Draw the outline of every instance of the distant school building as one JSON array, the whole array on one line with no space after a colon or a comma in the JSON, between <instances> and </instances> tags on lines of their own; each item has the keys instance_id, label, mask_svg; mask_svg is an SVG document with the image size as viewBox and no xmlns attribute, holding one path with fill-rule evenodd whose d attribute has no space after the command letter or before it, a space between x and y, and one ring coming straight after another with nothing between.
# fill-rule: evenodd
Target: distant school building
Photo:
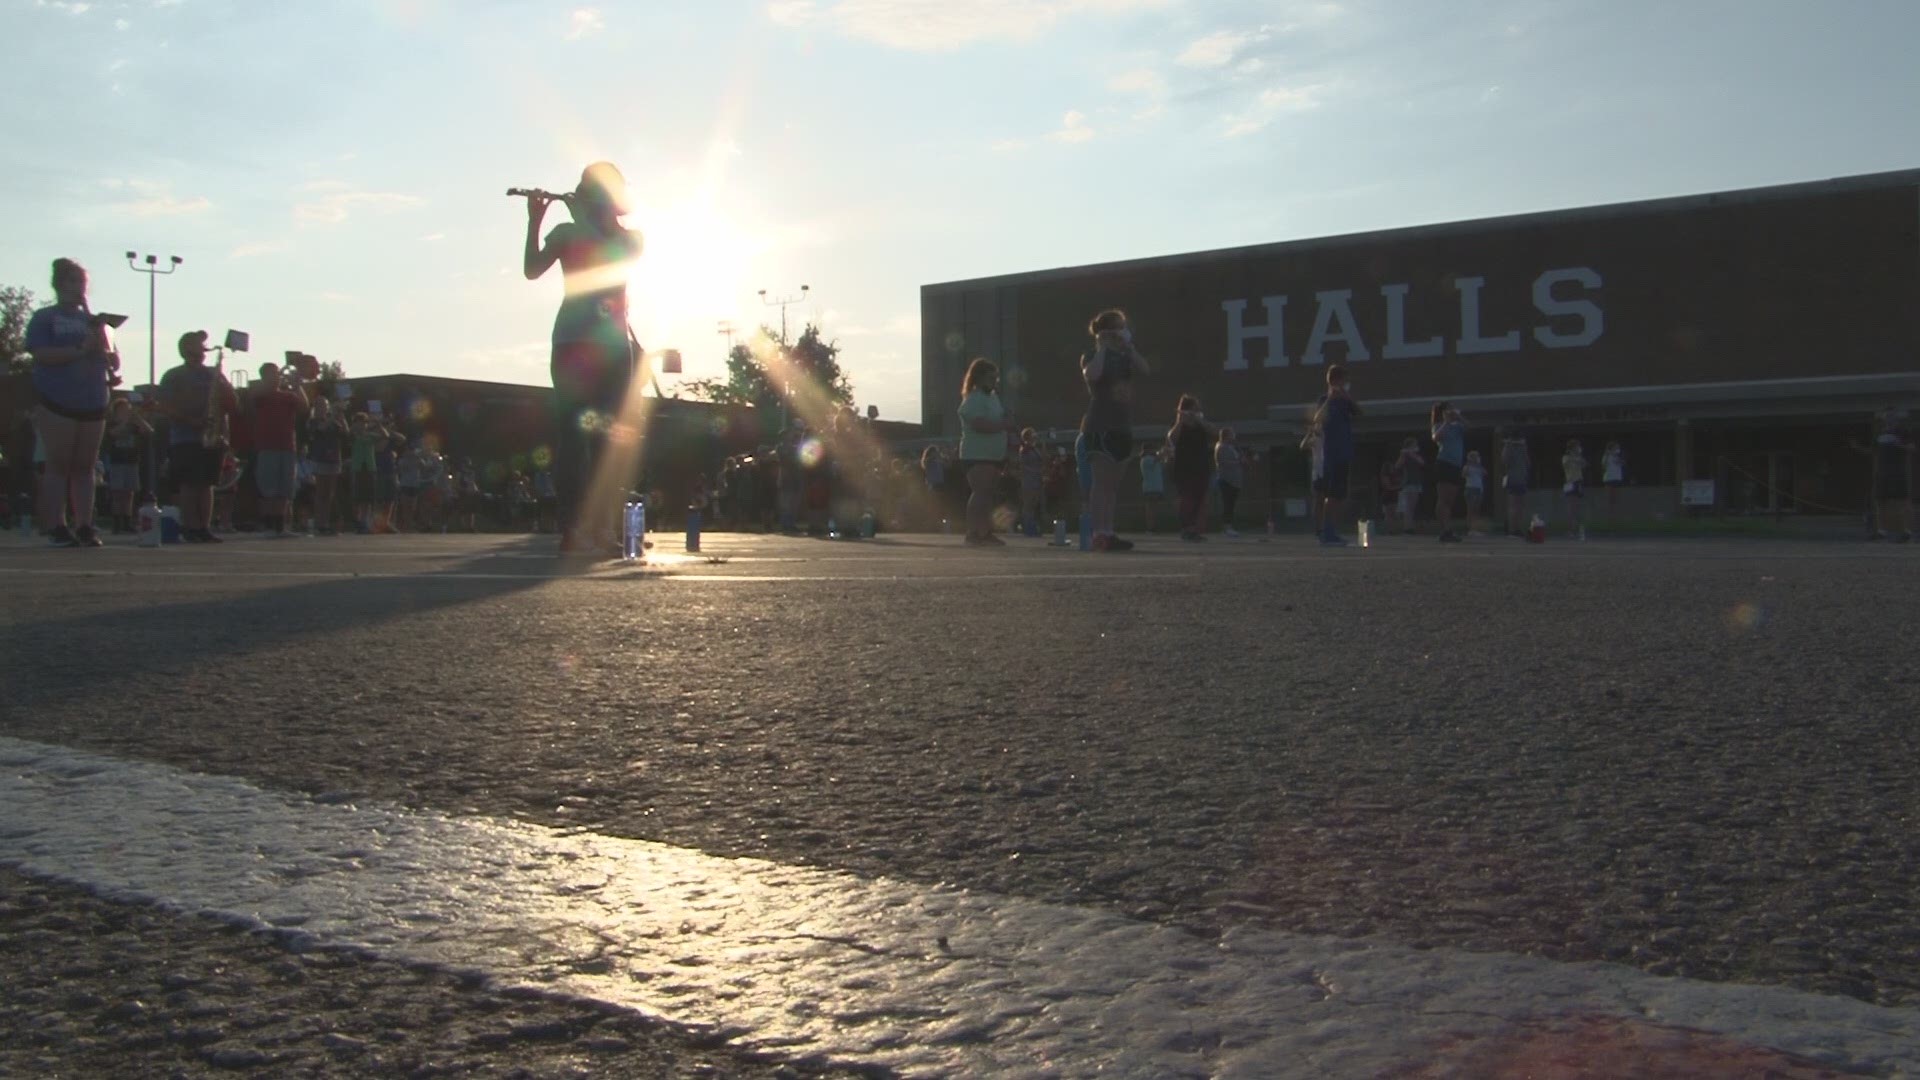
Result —
<instances>
[{"instance_id":1,"label":"distant school building","mask_svg":"<svg viewBox=\"0 0 1920 1080\"><path fill-rule=\"evenodd\" d=\"M1664 516L1689 505L1726 513L1859 513L1868 496L1867 459L1850 444L1866 442L1873 412L1920 403L1920 169L1809 183L1299 241L929 285L921 290L923 424L929 436L957 437L956 393L965 364L976 355L998 360L1010 409L1027 424L1063 434L1076 425L1086 397L1077 368L1090 316L1109 306L1126 310L1155 372L1136 386L1136 435L1156 439L1172 419L1178 394L1198 394L1211 421L1235 426L1245 443L1271 452L1268 488L1275 496L1304 493L1307 469L1294 448L1332 362L1346 363L1365 411L1355 477L1370 477L1406 434L1423 433L1429 406L1450 399L1473 424L1472 444L1494 468L1501 436L1517 431L1530 442L1536 487L1558 487L1558 458L1567 439L1580 438L1595 469L1606 441L1623 444L1633 511Z\"/></svg>"}]
</instances>

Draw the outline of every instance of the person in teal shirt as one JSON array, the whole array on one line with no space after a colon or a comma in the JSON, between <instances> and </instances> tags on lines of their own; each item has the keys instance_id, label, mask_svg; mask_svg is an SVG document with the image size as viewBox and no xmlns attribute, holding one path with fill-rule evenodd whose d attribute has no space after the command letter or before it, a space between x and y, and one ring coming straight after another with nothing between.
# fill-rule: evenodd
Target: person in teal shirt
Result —
<instances>
[{"instance_id":1,"label":"person in teal shirt","mask_svg":"<svg viewBox=\"0 0 1920 1080\"><path fill-rule=\"evenodd\" d=\"M562 197L575 220L555 226L541 243L539 232L550 199L542 194L529 194L523 268L527 280L539 279L556 261L562 268L566 292L553 326L551 363L556 427L554 470L563 553L597 542L611 551L615 546L613 523L622 501L613 495L628 485L622 476L601 485L606 494L589 504L589 491L615 427L631 421L622 415L638 362L637 347L629 330L627 284L632 265L643 249L641 234L620 224L631 205L623 176L611 163L599 162L586 167L574 192Z\"/></svg>"},{"instance_id":2,"label":"person in teal shirt","mask_svg":"<svg viewBox=\"0 0 1920 1080\"><path fill-rule=\"evenodd\" d=\"M959 451L961 469L968 482L970 494L966 507L967 531L965 542L973 546L1003 546L1004 542L992 534L992 517L995 489L1009 449L1007 435L1015 427L997 393L998 366L982 357L971 362L964 377L959 412L961 435Z\"/></svg>"}]
</instances>

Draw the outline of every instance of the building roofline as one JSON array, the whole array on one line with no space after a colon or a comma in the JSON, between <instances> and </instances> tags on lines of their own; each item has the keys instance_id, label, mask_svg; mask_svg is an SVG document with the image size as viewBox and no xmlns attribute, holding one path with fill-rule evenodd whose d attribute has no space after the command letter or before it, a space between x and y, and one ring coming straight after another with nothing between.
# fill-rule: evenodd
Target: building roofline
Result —
<instances>
[{"instance_id":1,"label":"building roofline","mask_svg":"<svg viewBox=\"0 0 1920 1080\"><path fill-rule=\"evenodd\" d=\"M922 285L923 296L986 286L1024 285L1096 273L1173 269L1232 256L1288 254L1317 249L1441 237L1583 221L1596 221L1629 216L1673 213L1705 208L1772 202L1807 197L1920 186L1920 167L1718 192L1666 197L1356 232L1083 265L978 277Z\"/></svg>"}]
</instances>

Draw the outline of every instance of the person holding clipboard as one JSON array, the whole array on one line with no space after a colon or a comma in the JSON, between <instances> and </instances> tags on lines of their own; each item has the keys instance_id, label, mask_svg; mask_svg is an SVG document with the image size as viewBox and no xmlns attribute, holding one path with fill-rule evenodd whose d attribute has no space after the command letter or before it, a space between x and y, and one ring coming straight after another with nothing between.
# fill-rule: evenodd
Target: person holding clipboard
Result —
<instances>
[{"instance_id":1,"label":"person holding clipboard","mask_svg":"<svg viewBox=\"0 0 1920 1080\"><path fill-rule=\"evenodd\" d=\"M87 302L88 276L82 265L64 257L52 263L52 285L57 302L32 313L25 332L25 346L33 358L31 380L37 399L33 425L45 451L46 466L39 496L38 524L56 546L95 547L104 545L94 528L95 474L112 388L119 383L119 359L111 331L125 321L125 316L91 312Z\"/></svg>"}]
</instances>

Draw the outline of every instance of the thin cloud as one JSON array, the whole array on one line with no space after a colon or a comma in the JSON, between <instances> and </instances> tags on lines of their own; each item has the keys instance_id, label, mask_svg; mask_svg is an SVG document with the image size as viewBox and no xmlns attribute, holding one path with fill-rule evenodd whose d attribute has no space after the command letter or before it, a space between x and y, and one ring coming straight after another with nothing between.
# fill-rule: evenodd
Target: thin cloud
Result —
<instances>
[{"instance_id":1,"label":"thin cloud","mask_svg":"<svg viewBox=\"0 0 1920 1080\"><path fill-rule=\"evenodd\" d=\"M1144 95L1154 97L1164 95L1167 89L1166 80L1155 70L1143 68L1122 73L1109 79L1106 88L1114 93Z\"/></svg>"},{"instance_id":2,"label":"thin cloud","mask_svg":"<svg viewBox=\"0 0 1920 1080\"><path fill-rule=\"evenodd\" d=\"M1227 116L1223 122L1223 134L1230 139L1255 133L1265 128L1282 115L1310 111L1321 107L1327 87L1319 84L1296 87L1275 87L1262 92L1248 110Z\"/></svg>"},{"instance_id":3,"label":"thin cloud","mask_svg":"<svg viewBox=\"0 0 1920 1080\"><path fill-rule=\"evenodd\" d=\"M1241 50L1254 43L1263 40L1266 32L1262 29L1258 31L1221 31L1210 34L1191 42L1176 58L1176 62L1183 66L1201 68L1221 68L1230 64Z\"/></svg>"},{"instance_id":4,"label":"thin cloud","mask_svg":"<svg viewBox=\"0 0 1920 1080\"><path fill-rule=\"evenodd\" d=\"M1089 126L1086 115L1076 110L1070 110L1064 116L1061 128L1048 134L1047 138L1054 141L1074 143L1089 141L1095 137L1095 131Z\"/></svg>"},{"instance_id":5,"label":"thin cloud","mask_svg":"<svg viewBox=\"0 0 1920 1080\"><path fill-rule=\"evenodd\" d=\"M36 0L36 6L57 11L74 16L82 16L92 9L92 4L78 0Z\"/></svg>"},{"instance_id":6,"label":"thin cloud","mask_svg":"<svg viewBox=\"0 0 1920 1080\"><path fill-rule=\"evenodd\" d=\"M575 40L601 32L606 28L603 14L599 8L580 8L571 12L569 19L569 28L564 37L568 40Z\"/></svg>"},{"instance_id":7,"label":"thin cloud","mask_svg":"<svg viewBox=\"0 0 1920 1080\"><path fill-rule=\"evenodd\" d=\"M357 210L392 212L422 205L424 200L416 196L401 193L357 190L339 181L316 181L301 186L300 191L314 197L293 204L293 216L298 223L312 225L327 225L343 223Z\"/></svg>"},{"instance_id":8,"label":"thin cloud","mask_svg":"<svg viewBox=\"0 0 1920 1080\"><path fill-rule=\"evenodd\" d=\"M99 180L100 186L128 196L108 205L106 209L115 214L143 218L183 216L202 213L212 208L212 201L204 196L181 197L174 194L168 184L142 178L128 179L109 177Z\"/></svg>"},{"instance_id":9,"label":"thin cloud","mask_svg":"<svg viewBox=\"0 0 1920 1080\"><path fill-rule=\"evenodd\" d=\"M234 260L256 257L279 252L285 249L285 245L277 243L265 242L254 242L238 245L229 251L228 258Z\"/></svg>"},{"instance_id":10,"label":"thin cloud","mask_svg":"<svg viewBox=\"0 0 1920 1080\"><path fill-rule=\"evenodd\" d=\"M764 9L770 22L792 28L821 26L855 39L909 51L947 51L986 41L1031 41L1072 17L1083 15L1115 15L1167 6L1170 0L841 0L824 6L807 0L775 0Z\"/></svg>"}]
</instances>

